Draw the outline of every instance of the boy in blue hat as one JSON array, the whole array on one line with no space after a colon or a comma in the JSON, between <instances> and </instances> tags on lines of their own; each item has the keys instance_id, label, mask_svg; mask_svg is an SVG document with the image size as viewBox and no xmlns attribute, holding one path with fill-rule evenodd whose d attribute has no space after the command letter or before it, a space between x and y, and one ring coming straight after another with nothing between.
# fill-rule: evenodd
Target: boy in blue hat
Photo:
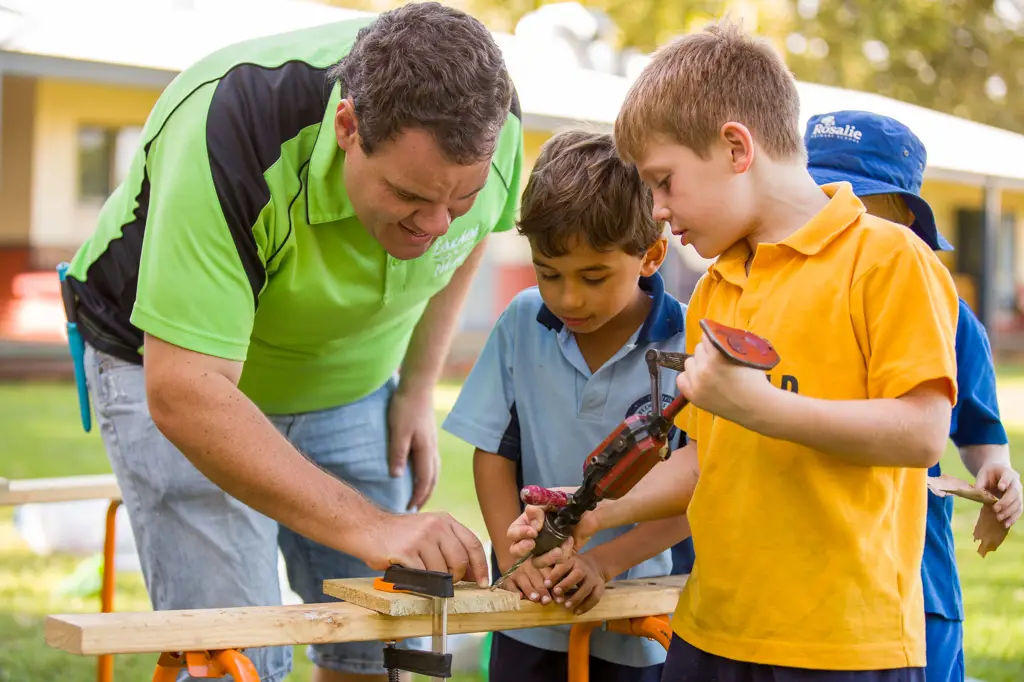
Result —
<instances>
[{"instance_id":1,"label":"boy in blue hat","mask_svg":"<svg viewBox=\"0 0 1024 682\"><path fill-rule=\"evenodd\" d=\"M809 171L819 185L848 182L870 213L907 226L934 250L953 250L938 230L930 206L919 195L926 163L926 150L919 138L903 124L886 116L860 111L838 111L810 117L805 132ZM950 437L959 450L966 468L976 477L975 487L1003 496L993 508L999 520L1008 529L1021 515L1022 497L1020 476L1011 466L1007 436L999 416L993 362L986 331L969 307L961 298L956 336L957 380L960 395L952 413ZM928 521L922 567L926 614L927 682L963 681L964 677L962 594L957 573L951 523L953 499L928 493ZM942 475L939 463L929 470L929 477Z\"/></svg>"}]
</instances>

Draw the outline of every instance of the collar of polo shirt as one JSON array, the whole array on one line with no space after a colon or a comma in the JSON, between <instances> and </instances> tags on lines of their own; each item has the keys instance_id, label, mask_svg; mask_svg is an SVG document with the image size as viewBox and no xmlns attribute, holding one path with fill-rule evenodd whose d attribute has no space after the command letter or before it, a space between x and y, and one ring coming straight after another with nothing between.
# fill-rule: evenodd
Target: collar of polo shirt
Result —
<instances>
[{"instance_id":1,"label":"collar of polo shirt","mask_svg":"<svg viewBox=\"0 0 1024 682\"><path fill-rule=\"evenodd\" d=\"M829 203L810 220L787 238L776 244L761 244L758 250L769 251L784 248L808 257L816 255L854 223L865 213L865 207L853 192L851 183L842 182L826 185L821 188L830 199ZM751 253L747 240L740 240L725 251L709 268L710 275L740 286L747 280L745 264Z\"/></svg>"},{"instance_id":2,"label":"collar of polo shirt","mask_svg":"<svg viewBox=\"0 0 1024 682\"><path fill-rule=\"evenodd\" d=\"M341 82L336 82L332 89L309 163L307 194L307 202L308 220L310 224L319 224L351 218L356 214L344 186L344 153L339 147L334 131L334 119L337 108L341 100Z\"/></svg>"}]
</instances>

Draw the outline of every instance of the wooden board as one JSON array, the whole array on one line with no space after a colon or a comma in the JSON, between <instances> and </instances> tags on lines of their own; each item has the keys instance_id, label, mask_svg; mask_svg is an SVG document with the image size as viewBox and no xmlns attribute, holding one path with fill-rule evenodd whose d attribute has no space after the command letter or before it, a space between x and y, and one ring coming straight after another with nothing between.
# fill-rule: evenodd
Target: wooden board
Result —
<instances>
[{"instance_id":1,"label":"wooden board","mask_svg":"<svg viewBox=\"0 0 1024 682\"><path fill-rule=\"evenodd\" d=\"M323 593L383 614L395 617L432 614L433 599L413 594L391 593L373 589L374 578L324 580ZM474 583L462 582L455 585L455 596L448 601L448 614L464 613L489 613L518 610L520 599L515 593L500 589L492 591L487 588L481 588Z\"/></svg>"},{"instance_id":2,"label":"wooden board","mask_svg":"<svg viewBox=\"0 0 1024 682\"><path fill-rule=\"evenodd\" d=\"M16 505L32 503L44 503L101 499L121 499L121 492L112 473L105 475L89 475L53 478L44 478L9 480L0 478L0 505Z\"/></svg>"},{"instance_id":3,"label":"wooden board","mask_svg":"<svg viewBox=\"0 0 1024 682\"><path fill-rule=\"evenodd\" d=\"M430 616L389 617L351 603L148 612L126 612L56 615L48 616L45 625L45 640L49 646L79 655L146 653L357 641L374 641L431 635L432 621ZM455 614L448 617L448 633L452 634L526 628L570 623L600 621L672 613L687 576L671 576L639 580L618 581L609 585L602 600L588 613L577 616L558 604L544 605L522 600L519 610L509 611Z\"/></svg>"}]
</instances>

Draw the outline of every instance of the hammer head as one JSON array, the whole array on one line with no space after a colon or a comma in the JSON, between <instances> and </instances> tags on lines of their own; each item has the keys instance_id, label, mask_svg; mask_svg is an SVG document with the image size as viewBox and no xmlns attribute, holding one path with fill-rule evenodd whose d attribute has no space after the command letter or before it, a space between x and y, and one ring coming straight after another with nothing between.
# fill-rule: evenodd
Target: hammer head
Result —
<instances>
[{"instance_id":1,"label":"hammer head","mask_svg":"<svg viewBox=\"0 0 1024 682\"><path fill-rule=\"evenodd\" d=\"M780 357L770 342L763 338L747 331L726 326L706 318L700 321L700 325L706 336L720 351L733 361L739 364L762 370L770 370L778 364Z\"/></svg>"}]
</instances>

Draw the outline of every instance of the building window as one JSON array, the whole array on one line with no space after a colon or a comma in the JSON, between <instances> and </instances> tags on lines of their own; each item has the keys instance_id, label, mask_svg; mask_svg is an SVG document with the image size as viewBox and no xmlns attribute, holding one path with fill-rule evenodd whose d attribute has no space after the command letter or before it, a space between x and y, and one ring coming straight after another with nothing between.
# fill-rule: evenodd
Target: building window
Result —
<instances>
[{"instance_id":1,"label":"building window","mask_svg":"<svg viewBox=\"0 0 1024 682\"><path fill-rule=\"evenodd\" d=\"M141 131L139 127L117 127L83 126L78 130L78 188L79 200L85 202L104 201L123 180L127 174Z\"/></svg>"},{"instance_id":2,"label":"building window","mask_svg":"<svg viewBox=\"0 0 1024 682\"><path fill-rule=\"evenodd\" d=\"M94 127L81 127L78 133L78 142L79 198L83 200L105 200L113 190L113 168L115 137L116 133L113 129Z\"/></svg>"}]
</instances>

